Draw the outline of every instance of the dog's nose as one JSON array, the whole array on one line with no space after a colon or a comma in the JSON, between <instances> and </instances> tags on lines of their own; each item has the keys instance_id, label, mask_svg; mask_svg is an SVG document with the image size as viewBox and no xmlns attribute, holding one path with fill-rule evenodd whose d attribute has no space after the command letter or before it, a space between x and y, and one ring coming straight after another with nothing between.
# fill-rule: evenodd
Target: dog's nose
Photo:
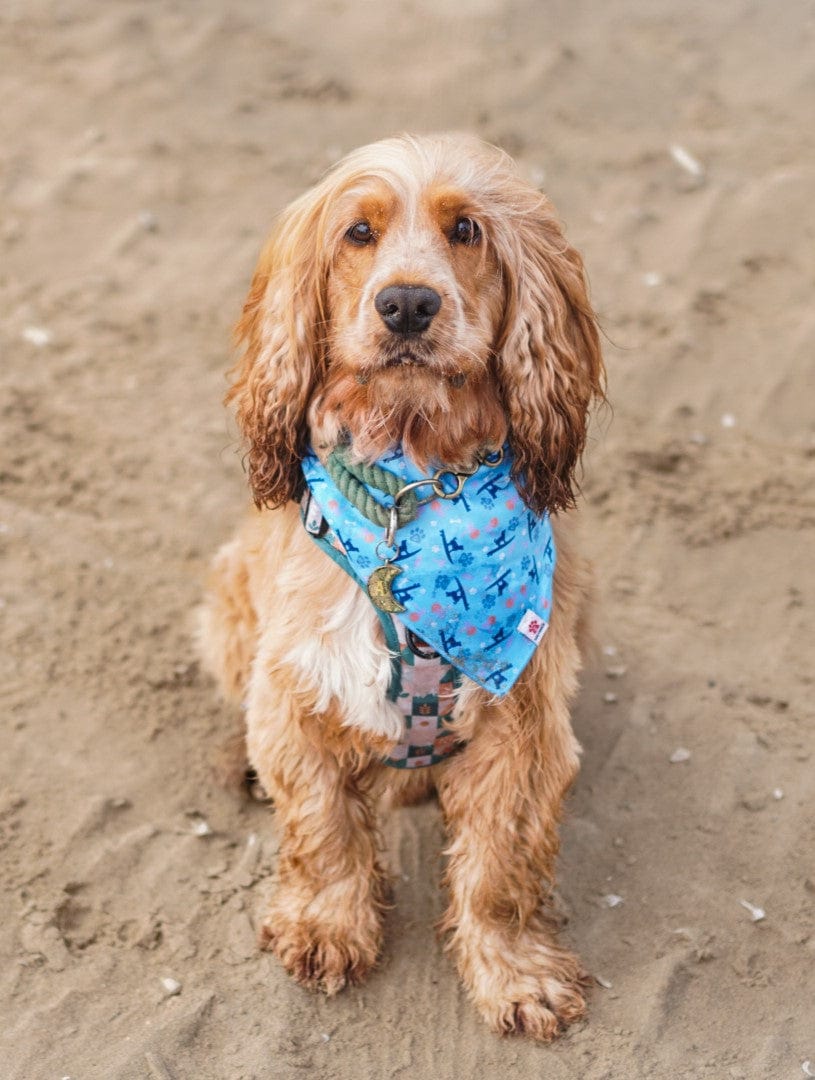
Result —
<instances>
[{"instance_id":1,"label":"dog's nose","mask_svg":"<svg viewBox=\"0 0 815 1080\"><path fill-rule=\"evenodd\" d=\"M441 306L441 298L435 290L424 286L396 285L382 289L375 298L374 306L389 330L405 336L420 333L427 329Z\"/></svg>"}]
</instances>

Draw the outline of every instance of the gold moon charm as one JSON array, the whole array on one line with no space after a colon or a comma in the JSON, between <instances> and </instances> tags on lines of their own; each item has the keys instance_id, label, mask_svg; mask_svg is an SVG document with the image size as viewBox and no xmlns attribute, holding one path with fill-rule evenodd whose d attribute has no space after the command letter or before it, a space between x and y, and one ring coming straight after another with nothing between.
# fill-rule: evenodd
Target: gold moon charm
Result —
<instances>
[{"instance_id":1,"label":"gold moon charm","mask_svg":"<svg viewBox=\"0 0 815 1080\"><path fill-rule=\"evenodd\" d=\"M403 612L407 609L397 601L392 593L392 584L395 578L403 572L401 568L386 562L374 570L370 575L367 581L367 592L372 602L379 610L389 613L398 613Z\"/></svg>"}]
</instances>

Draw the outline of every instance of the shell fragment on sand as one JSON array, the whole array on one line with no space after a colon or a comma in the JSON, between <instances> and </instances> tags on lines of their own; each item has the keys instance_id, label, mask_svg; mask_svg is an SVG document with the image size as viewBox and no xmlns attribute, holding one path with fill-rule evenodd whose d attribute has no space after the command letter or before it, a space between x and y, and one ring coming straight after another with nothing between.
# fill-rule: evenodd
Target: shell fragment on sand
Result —
<instances>
[{"instance_id":1,"label":"shell fragment on sand","mask_svg":"<svg viewBox=\"0 0 815 1080\"><path fill-rule=\"evenodd\" d=\"M684 747L679 747L670 754L669 762L673 764L687 762L691 757L691 751Z\"/></svg>"},{"instance_id":2,"label":"shell fragment on sand","mask_svg":"<svg viewBox=\"0 0 815 1080\"><path fill-rule=\"evenodd\" d=\"M759 922L765 918L765 912L763 908L758 907L743 899L742 898L739 902L750 914L752 922Z\"/></svg>"},{"instance_id":3,"label":"shell fragment on sand","mask_svg":"<svg viewBox=\"0 0 815 1080\"><path fill-rule=\"evenodd\" d=\"M621 678L626 674L627 670L626 666L620 665L607 667L605 673L607 678L616 679Z\"/></svg>"},{"instance_id":4,"label":"shell fragment on sand","mask_svg":"<svg viewBox=\"0 0 815 1080\"><path fill-rule=\"evenodd\" d=\"M28 326L23 330L22 335L23 340L37 347L43 347L51 343L53 337L50 331L45 328L36 326Z\"/></svg>"},{"instance_id":5,"label":"shell fragment on sand","mask_svg":"<svg viewBox=\"0 0 815 1080\"><path fill-rule=\"evenodd\" d=\"M678 144L672 144L669 148L670 154L675 163L696 179L704 177L704 169L700 162L683 147Z\"/></svg>"}]
</instances>

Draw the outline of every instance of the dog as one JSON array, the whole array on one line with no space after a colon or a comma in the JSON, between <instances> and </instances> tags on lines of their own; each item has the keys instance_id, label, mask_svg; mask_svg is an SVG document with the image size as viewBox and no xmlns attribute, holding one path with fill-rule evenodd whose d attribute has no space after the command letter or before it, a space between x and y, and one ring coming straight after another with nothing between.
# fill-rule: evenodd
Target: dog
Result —
<instances>
[{"instance_id":1,"label":"dog","mask_svg":"<svg viewBox=\"0 0 815 1080\"><path fill-rule=\"evenodd\" d=\"M470 136L390 138L353 152L281 214L260 257L236 332L240 350L226 400L236 408L256 510L215 559L201 622L202 654L225 694L244 704L248 760L274 805L280 840L277 888L262 921L261 941L300 984L331 994L362 979L377 962L390 892L379 849L375 811L437 794L449 838L445 878L449 904L440 926L471 999L493 1030L547 1041L584 1014L587 978L577 958L557 941L552 895L562 801L577 772L579 749L568 716L580 665L580 630L592 576L574 541L575 471L585 444L589 406L604 395L604 367L580 256L566 241L547 198L524 180L507 154ZM521 547L506 562L500 545Z\"/></svg>"}]
</instances>

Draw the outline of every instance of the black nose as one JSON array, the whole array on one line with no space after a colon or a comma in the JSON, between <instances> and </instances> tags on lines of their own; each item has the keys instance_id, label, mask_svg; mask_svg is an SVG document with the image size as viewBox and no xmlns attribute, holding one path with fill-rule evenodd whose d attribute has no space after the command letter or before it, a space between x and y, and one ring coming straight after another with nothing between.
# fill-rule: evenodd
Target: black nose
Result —
<instances>
[{"instance_id":1,"label":"black nose","mask_svg":"<svg viewBox=\"0 0 815 1080\"><path fill-rule=\"evenodd\" d=\"M375 297L374 304L383 321L390 331L403 335L420 333L426 330L441 307L441 298L436 291L428 287L407 285L396 285L384 289Z\"/></svg>"}]
</instances>

